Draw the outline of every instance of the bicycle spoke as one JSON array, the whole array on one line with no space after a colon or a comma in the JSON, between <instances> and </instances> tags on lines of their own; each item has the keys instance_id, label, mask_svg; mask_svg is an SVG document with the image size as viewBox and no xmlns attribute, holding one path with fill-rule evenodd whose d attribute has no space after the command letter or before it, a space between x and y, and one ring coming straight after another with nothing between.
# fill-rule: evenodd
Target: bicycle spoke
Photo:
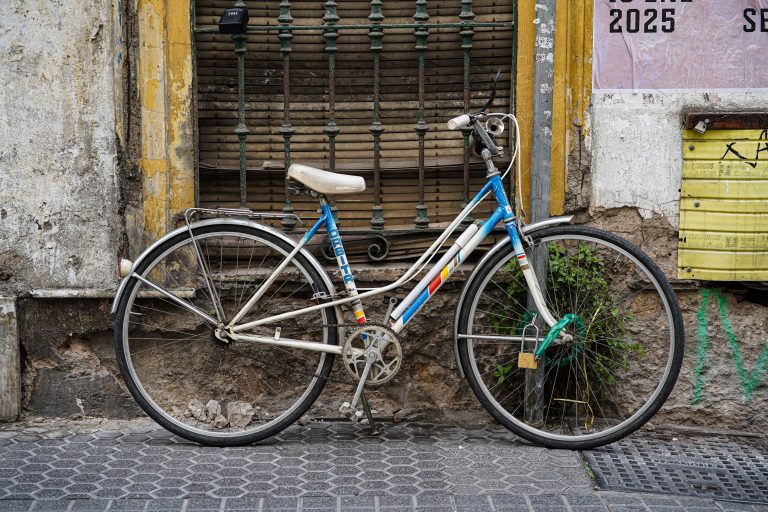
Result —
<instances>
[{"instance_id":1,"label":"bicycle spoke","mask_svg":"<svg viewBox=\"0 0 768 512\"><path fill-rule=\"evenodd\" d=\"M554 447L593 447L620 437L638 427L654 413L671 389L682 355L682 324L674 316L663 291L669 285L647 269L651 263L620 239L587 228L564 227L547 229L553 236L534 235L548 258L546 284L542 291L546 306L557 320L573 315L557 337L538 360L538 370L518 368L517 357L520 345L512 342L468 338L458 346L473 389L489 410L497 412L508 427L524 437ZM469 332L479 335L522 335L522 328L532 320L527 306L526 289L517 279L522 273L509 270L514 256L510 249L488 263L485 272L467 295L471 302L462 306L458 333ZM539 333L540 343L549 332L545 326ZM536 375L537 387L525 376ZM671 374L669 362L673 356L676 360Z\"/></svg>"},{"instance_id":2,"label":"bicycle spoke","mask_svg":"<svg viewBox=\"0 0 768 512\"><path fill-rule=\"evenodd\" d=\"M136 281L123 311L120 348L131 371L124 375L139 403L153 418L175 432L195 440L214 440L218 443L238 443L245 439L256 439L288 425L312 403L327 379L332 355L308 350L228 339L225 331L218 331L187 308L210 311L217 296L222 318L232 318L257 289L263 287L275 267L291 250L287 243L245 227L223 232L213 227L201 229L195 236L199 255L186 233L179 235L177 241L147 256L142 272L172 289L193 290L181 303L168 297L138 298L149 285ZM325 291L325 285L311 265L299 254L274 281L250 313L250 317L285 313L314 304L314 290ZM337 320L332 307L311 312L299 323L277 324L269 328L255 328L255 332L273 336L275 327L282 327L282 337L316 341L320 343L335 342ZM205 282L212 284L212 294Z\"/></svg>"}]
</instances>

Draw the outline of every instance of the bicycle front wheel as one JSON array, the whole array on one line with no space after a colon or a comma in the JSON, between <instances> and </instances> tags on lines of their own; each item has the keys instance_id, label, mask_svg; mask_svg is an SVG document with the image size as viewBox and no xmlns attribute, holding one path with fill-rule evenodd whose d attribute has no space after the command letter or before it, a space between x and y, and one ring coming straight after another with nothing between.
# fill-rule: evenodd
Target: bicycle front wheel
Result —
<instances>
[{"instance_id":1,"label":"bicycle front wheel","mask_svg":"<svg viewBox=\"0 0 768 512\"><path fill-rule=\"evenodd\" d=\"M123 292L117 311L115 341L118 363L129 390L144 411L165 428L187 439L210 445L236 445L258 441L279 432L303 415L321 392L331 369L333 356L327 353L261 343L230 340L216 333L217 326L194 312L191 307L226 325L292 250L292 245L265 229L238 224L212 224L193 228L194 238L185 230L163 242L142 260L133 271L144 279L133 277ZM320 273L303 254L297 254L240 323L261 319L317 304L320 294L330 297L330 291ZM334 308L324 308L299 317L253 328L245 334L337 345L337 318ZM158 288L171 292L176 300L159 292Z\"/></svg>"},{"instance_id":2,"label":"bicycle front wheel","mask_svg":"<svg viewBox=\"0 0 768 512\"><path fill-rule=\"evenodd\" d=\"M527 286L511 247L500 251L475 270L458 311L459 358L470 386L485 408L502 424L525 439L553 448L587 449L615 441L638 429L658 411L673 387L682 363L684 339L682 316L675 295L663 273L639 248L615 235L591 228L575 226L546 228L532 234L534 246L527 250L530 263L538 269L546 259L545 302L556 320L567 318L567 325L540 357L534 370L519 362L520 352L533 353L536 324L542 341L549 330L527 296ZM523 348L523 333L528 340Z\"/></svg>"}]
</instances>

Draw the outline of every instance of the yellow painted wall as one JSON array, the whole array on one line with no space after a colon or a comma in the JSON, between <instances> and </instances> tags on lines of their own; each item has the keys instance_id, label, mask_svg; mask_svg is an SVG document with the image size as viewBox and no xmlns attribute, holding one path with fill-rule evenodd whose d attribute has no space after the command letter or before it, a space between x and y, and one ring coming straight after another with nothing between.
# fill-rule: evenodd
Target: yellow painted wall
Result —
<instances>
[{"instance_id":1,"label":"yellow painted wall","mask_svg":"<svg viewBox=\"0 0 768 512\"><path fill-rule=\"evenodd\" d=\"M685 279L735 281L768 281L768 139L768 130L709 130L704 134L684 130L683 154L684 158L680 213L680 235L678 253L678 278Z\"/></svg>"},{"instance_id":2,"label":"yellow painted wall","mask_svg":"<svg viewBox=\"0 0 768 512\"><path fill-rule=\"evenodd\" d=\"M139 163L143 175L144 229L145 243L151 243L173 227L175 216L195 204L195 161L192 77L192 51L189 0L138 0L139 26L139 49L138 80L141 109L141 159Z\"/></svg>"},{"instance_id":3,"label":"yellow painted wall","mask_svg":"<svg viewBox=\"0 0 768 512\"><path fill-rule=\"evenodd\" d=\"M574 134L581 130L586 137L585 113L590 101L592 73L592 46L593 0L561 0L557 2L555 44L555 71L553 101L550 208L550 213L554 216L563 212L567 175L567 158L573 148ZM535 1L518 0L518 25L517 108L517 116L520 123L522 141L523 191L526 206L530 205L530 176L535 29Z\"/></svg>"}]
</instances>

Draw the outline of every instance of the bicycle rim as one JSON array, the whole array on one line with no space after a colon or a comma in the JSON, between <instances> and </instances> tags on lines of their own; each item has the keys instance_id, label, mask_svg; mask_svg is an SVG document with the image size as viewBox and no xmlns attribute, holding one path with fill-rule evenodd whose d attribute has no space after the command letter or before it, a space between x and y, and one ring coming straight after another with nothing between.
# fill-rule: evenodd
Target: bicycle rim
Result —
<instances>
[{"instance_id":1,"label":"bicycle rim","mask_svg":"<svg viewBox=\"0 0 768 512\"><path fill-rule=\"evenodd\" d=\"M657 267L633 245L615 236L593 229L569 226L544 230L534 235L536 250L529 251L531 264L537 265L537 259L546 258L547 275L544 293L547 304L556 319L569 315L571 322L562 329L571 339L565 342L559 335L538 361L536 370L518 366L520 352L534 352L534 327L527 327L538 313L528 300L524 279L511 250L498 255L487 263L470 286L459 322L460 333L493 336L521 336L525 330L531 341L523 348L521 342L471 339L460 345L460 354L471 386L486 408L506 426L525 438L551 447L582 448L598 446L623 437L641 426L658 410L674 385L682 359L683 329L679 308L669 284ZM550 329L538 320L539 339L543 340Z\"/></svg>"},{"instance_id":2,"label":"bicycle rim","mask_svg":"<svg viewBox=\"0 0 768 512\"><path fill-rule=\"evenodd\" d=\"M333 357L329 354L264 344L218 339L214 326L168 298L161 296L137 279L126 292L118 312L116 339L118 358L126 383L139 404L151 417L170 430L184 437L203 443L225 445L252 442L270 436L288 426L306 411L320 392L330 371ZM253 293L292 248L277 238L245 227L231 227L224 231L214 226L195 230L195 239L200 249L199 256L187 232L174 237L146 258L136 272L152 283L172 291L185 302L218 319L222 312L224 324L237 313ZM259 319L316 304L316 292L329 292L315 269L299 254L271 286L241 323ZM292 319L251 329L248 334L336 344L336 315L331 307Z\"/></svg>"}]
</instances>

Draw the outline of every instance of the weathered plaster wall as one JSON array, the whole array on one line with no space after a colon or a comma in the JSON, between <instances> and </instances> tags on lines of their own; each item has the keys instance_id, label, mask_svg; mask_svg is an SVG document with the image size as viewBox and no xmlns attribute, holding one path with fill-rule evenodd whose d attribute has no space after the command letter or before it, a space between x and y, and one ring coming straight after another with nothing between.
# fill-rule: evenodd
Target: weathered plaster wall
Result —
<instances>
[{"instance_id":1,"label":"weathered plaster wall","mask_svg":"<svg viewBox=\"0 0 768 512\"><path fill-rule=\"evenodd\" d=\"M571 210L579 211L578 221L616 232L631 240L652 256L671 280L676 277L680 190L683 163L682 128L684 113L692 111L764 111L768 102L768 90L746 92L686 93L592 93L591 131L585 149L591 153L591 166L587 170L575 165L569 168L569 186L572 173L577 182L590 184L588 206L573 199ZM686 333L686 351L682 370L675 389L660 414L652 421L657 424L673 424L763 432L768 425L768 323L768 293L751 289L737 283L685 282L673 281L684 316Z\"/></svg>"},{"instance_id":2,"label":"weathered plaster wall","mask_svg":"<svg viewBox=\"0 0 768 512\"><path fill-rule=\"evenodd\" d=\"M122 189L129 227L125 232L135 252L141 244L141 177L135 163L141 154L126 134L140 132L137 84L124 89L122 59L137 57L138 37L119 39L120 8L105 0L61 0L53 4L37 0L6 0L0 13L0 171L0 294L23 295L36 288L112 288L116 283L114 268L124 219L117 177L122 175L134 183ZM593 94L591 122L569 156L567 211L580 211L579 221L616 231L638 243L657 259L666 273L674 276L682 154L681 122L684 110L760 110L768 103L768 93L737 94ZM656 423L682 423L761 431L768 427L768 387L765 307L730 292L720 296L694 288L679 291L688 333L685 363L676 390ZM138 411L118 376L111 339L112 323L107 300L56 300L24 299L19 302L19 332L23 350L24 406L29 415L133 417ZM404 368L392 384L371 392L372 404L384 414L430 414L436 410L454 419L489 420L455 370L449 322L460 287L460 275L411 325L403 342L406 354ZM334 378L318 402L317 413L333 413L351 394L353 386L337 366ZM380 320L386 307L371 300L367 307L370 319ZM359 286L380 284L360 280Z\"/></svg>"},{"instance_id":3,"label":"weathered plaster wall","mask_svg":"<svg viewBox=\"0 0 768 512\"><path fill-rule=\"evenodd\" d=\"M655 213L664 215L677 229L679 218L679 191L682 175L682 123L684 111L761 111L768 102L768 90L755 92L671 93L595 92L592 96L592 208L635 207L646 218Z\"/></svg>"},{"instance_id":4,"label":"weathered plaster wall","mask_svg":"<svg viewBox=\"0 0 768 512\"><path fill-rule=\"evenodd\" d=\"M115 261L117 256L119 228L116 143L115 62L123 56L115 51L114 36L115 21L112 2L104 0L4 0L0 12L0 177L0 292L18 295L39 288L113 288L116 283Z\"/></svg>"}]
</instances>

